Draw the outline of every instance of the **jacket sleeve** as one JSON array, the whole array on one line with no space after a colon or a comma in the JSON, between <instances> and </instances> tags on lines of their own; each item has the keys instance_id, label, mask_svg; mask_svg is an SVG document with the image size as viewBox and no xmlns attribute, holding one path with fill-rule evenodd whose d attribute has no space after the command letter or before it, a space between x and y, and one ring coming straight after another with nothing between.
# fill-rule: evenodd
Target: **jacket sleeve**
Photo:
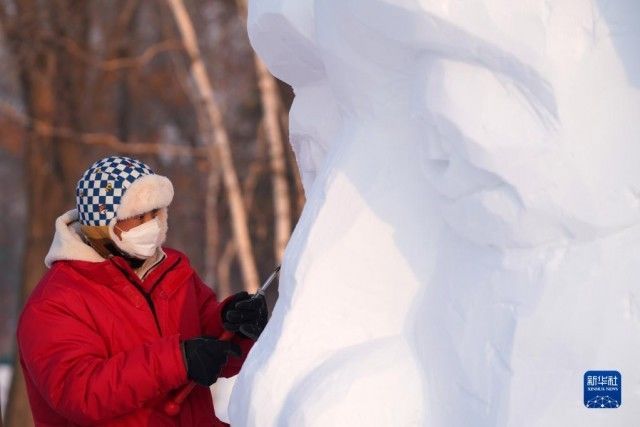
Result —
<instances>
[{"instance_id":1,"label":"jacket sleeve","mask_svg":"<svg viewBox=\"0 0 640 427\"><path fill-rule=\"evenodd\" d=\"M41 395L55 411L75 423L81 425L90 425L132 412L186 382L186 372L180 348L178 335L163 337L125 352L108 357L106 346L100 335L90 323L81 318L64 303L50 300L41 300L27 306L22 314L18 330L18 343L25 369Z\"/></svg>"},{"instance_id":2,"label":"jacket sleeve","mask_svg":"<svg viewBox=\"0 0 640 427\"><path fill-rule=\"evenodd\" d=\"M232 299L232 295L221 302L218 301L214 292L194 273L197 296L200 309L200 316L203 333L205 335L216 337L220 337L224 332L222 317L222 311L226 304ZM242 352L242 357L236 357L230 356L227 363L223 369L221 375L223 377L230 377L236 375L239 371L250 350L254 343L254 341L250 339L237 334L230 340L240 345Z\"/></svg>"}]
</instances>

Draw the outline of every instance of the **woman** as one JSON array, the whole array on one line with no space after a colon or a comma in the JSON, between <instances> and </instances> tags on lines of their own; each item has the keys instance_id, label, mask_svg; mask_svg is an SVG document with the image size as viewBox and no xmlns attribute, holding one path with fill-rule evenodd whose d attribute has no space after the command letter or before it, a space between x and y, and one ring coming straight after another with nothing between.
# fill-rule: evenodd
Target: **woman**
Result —
<instances>
[{"instance_id":1,"label":"woman","mask_svg":"<svg viewBox=\"0 0 640 427\"><path fill-rule=\"evenodd\" d=\"M112 156L96 162L83 175L76 188L77 208L57 218L54 240L44 261L49 269L26 303L18 327L20 358L36 426L80 425L105 426L190 426L225 425L215 417L209 387L220 376L231 376L238 372L249 349L267 322L265 298L251 298L245 291L220 302L194 271L185 255L173 249L161 247L167 232L167 208L173 199L173 187L168 178L153 173L147 165L131 158ZM190 380L199 384L187 395L177 415L169 415L164 408ZM230 341L219 339L226 329L236 334Z\"/></svg>"}]
</instances>

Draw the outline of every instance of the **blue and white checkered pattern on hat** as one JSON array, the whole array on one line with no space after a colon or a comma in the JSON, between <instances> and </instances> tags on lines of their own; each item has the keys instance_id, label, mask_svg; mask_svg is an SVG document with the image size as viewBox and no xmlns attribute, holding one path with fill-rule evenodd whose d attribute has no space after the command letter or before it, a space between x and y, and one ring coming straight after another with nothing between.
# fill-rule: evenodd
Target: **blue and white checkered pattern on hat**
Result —
<instances>
[{"instance_id":1,"label":"blue and white checkered pattern on hat","mask_svg":"<svg viewBox=\"0 0 640 427\"><path fill-rule=\"evenodd\" d=\"M137 178L155 173L147 165L137 160L126 157L116 156L111 156L95 162L83 175L77 184L76 193L77 206L80 223L84 225L95 226L106 226L116 215L117 209L125 192Z\"/></svg>"}]
</instances>

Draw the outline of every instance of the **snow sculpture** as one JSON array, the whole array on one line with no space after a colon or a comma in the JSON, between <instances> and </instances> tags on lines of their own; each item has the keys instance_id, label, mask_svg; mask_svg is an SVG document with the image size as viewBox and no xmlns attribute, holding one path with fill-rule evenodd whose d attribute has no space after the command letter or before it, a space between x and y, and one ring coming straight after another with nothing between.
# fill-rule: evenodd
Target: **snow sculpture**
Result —
<instances>
[{"instance_id":1,"label":"snow sculpture","mask_svg":"<svg viewBox=\"0 0 640 427\"><path fill-rule=\"evenodd\" d=\"M280 295L271 322L250 355L235 385L229 410L233 426L424 426L631 425L640 418L640 368L640 106L640 3L634 0L534 0L523 2L500 0L253 0L247 24L253 46L275 75L293 86L296 96L291 113L291 137L309 199L286 253L280 284ZM614 409L587 409L583 403L583 374L589 370L618 370L622 375L622 405Z\"/></svg>"}]
</instances>

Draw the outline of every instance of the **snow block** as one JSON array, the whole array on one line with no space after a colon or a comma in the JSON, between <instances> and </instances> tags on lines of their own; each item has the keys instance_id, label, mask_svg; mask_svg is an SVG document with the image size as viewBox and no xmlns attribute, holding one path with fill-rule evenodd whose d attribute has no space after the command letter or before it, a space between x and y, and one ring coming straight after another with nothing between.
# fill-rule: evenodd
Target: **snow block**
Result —
<instances>
[{"instance_id":1,"label":"snow block","mask_svg":"<svg viewBox=\"0 0 640 427\"><path fill-rule=\"evenodd\" d=\"M232 392L229 414L233 426L592 426L635 425L640 417L640 286L640 25L640 3L635 0L532 0L528 1L486 0L252 0L247 24L254 48L276 76L293 86L296 96L291 113L291 139L303 177L308 202L287 248L280 281L280 296L269 324L248 358ZM620 373L622 405L606 408L585 405L585 373L592 371ZM603 403L615 398L597 395Z\"/></svg>"}]
</instances>

